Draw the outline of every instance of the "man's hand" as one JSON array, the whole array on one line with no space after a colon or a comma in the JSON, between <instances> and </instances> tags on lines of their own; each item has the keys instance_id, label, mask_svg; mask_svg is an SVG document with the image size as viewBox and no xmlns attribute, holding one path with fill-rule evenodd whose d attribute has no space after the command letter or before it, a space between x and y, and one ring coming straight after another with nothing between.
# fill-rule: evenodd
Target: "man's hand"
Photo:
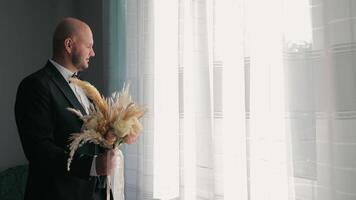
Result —
<instances>
[{"instance_id":1,"label":"man's hand","mask_svg":"<svg viewBox=\"0 0 356 200\"><path fill-rule=\"evenodd\" d=\"M96 159L96 171L97 175L111 175L115 166L115 150L113 149L109 150L107 150L107 151L99 155Z\"/></svg>"}]
</instances>

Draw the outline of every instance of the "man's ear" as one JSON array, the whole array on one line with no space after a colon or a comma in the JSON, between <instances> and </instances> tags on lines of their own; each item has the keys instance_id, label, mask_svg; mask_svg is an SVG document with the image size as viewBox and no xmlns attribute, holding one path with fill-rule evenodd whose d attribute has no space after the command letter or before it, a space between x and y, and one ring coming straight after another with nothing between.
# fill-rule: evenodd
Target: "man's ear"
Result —
<instances>
[{"instance_id":1,"label":"man's ear","mask_svg":"<svg viewBox=\"0 0 356 200\"><path fill-rule=\"evenodd\" d=\"M67 53L71 53L73 48L73 42L72 38L66 38L64 41L64 47Z\"/></svg>"}]
</instances>

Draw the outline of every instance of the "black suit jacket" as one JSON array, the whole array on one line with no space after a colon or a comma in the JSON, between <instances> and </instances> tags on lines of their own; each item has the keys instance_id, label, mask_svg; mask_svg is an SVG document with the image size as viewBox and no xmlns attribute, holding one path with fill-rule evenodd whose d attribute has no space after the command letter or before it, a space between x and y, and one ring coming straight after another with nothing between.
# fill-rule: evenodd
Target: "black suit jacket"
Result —
<instances>
[{"instance_id":1,"label":"black suit jacket","mask_svg":"<svg viewBox=\"0 0 356 200\"><path fill-rule=\"evenodd\" d=\"M98 196L97 190L98 178L89 176L92 163L93 155L98 154L98 147L93 144L87 144L78 149L71 164L71 169L68 173L66 166L67 166L69 137L71 133L79 133L83 122L75 115L65 108L71 107L85 112L75 95L66 81L57 69L48 61L46 66L25 78L20 84L18 88L15 106L15 113L18 130L23 148L26 156L29 162L29 170L25 196L25 200L82 200L99 199L92 196Z\"/></svg>"}]
</instances>

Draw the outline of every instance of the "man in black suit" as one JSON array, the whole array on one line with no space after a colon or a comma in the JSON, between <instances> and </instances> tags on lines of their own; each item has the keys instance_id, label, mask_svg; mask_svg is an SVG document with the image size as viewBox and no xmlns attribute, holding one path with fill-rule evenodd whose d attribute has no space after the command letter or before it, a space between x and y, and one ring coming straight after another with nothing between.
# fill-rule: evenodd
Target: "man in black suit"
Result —
<instances>
[{"instance_id":1,"label":"man in black suit","mask_svg":"<svg viewBox=\"0 0 356 200\"><path fill-rule=\"evenodd\" d=\"M71 165L70 171L67 171L68 147L70 134L80 132L82 122L77 116L65 109L71 107L86 113L89 105L89 101L81 89L68 81L69 77L87 68L91 57L95 56L93 48L93 36L90 28L86 23L74 18L65 18L58 25L53 36L53 56L42 69L28 76L20 83L17 94L15 108L16 122L24 151L29 163L29 170L25 196L25 200L97 200L106 199L106 188L103 177L110 174L114 166L114 151L103 151L96 145L89 143L83 146L76 152ZM128 138L130 144L132 138Z\"/></svg>"}]
</instances>

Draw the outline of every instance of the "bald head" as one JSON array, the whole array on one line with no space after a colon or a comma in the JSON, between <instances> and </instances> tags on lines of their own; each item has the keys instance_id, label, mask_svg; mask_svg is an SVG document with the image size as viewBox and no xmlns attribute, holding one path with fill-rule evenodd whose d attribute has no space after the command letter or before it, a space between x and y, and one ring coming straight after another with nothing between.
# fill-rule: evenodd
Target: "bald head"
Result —
<instances>
[{"instance_id":1,"label":"bald head","mask_svg":"<svg viewBox=\"0 0 356 200\"><path fill-rule=\"evenodd\" d=\"M60 52L64 47L64 41L66 38L78 36L82 31L86 29L90 29L88 25L84 22L80 20L73 18L68 17L70 18L64 18L57 26L54 33L53 38L53 54L56 54Z\"/></svg>"},{"instance_id":2,"label":"bald head","mask_svg":"<svg viewBox=\"0 0 356 200\"><path fill-rule=\"evenodd\" d=\"M88 68L89 64L89 59L95 55L93 48L93 44L94 44L92 32L89 26L85 23L77 19L73 18L65 18L58 24L55 30L53 37L53 55L52 59L59 64L73 72L80 71Z\"/></svg>"}]
</instances>

